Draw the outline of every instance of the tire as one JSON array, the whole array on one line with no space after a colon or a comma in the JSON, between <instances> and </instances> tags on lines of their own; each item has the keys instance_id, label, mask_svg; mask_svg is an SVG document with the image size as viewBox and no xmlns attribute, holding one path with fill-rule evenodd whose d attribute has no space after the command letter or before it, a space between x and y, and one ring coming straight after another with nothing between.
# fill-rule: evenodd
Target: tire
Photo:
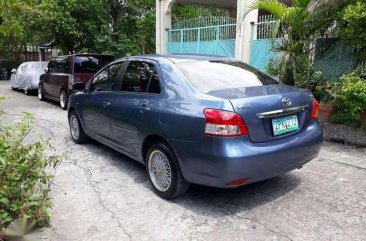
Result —
<instances>
[{"instance_id":1,"label":"tire","mask_svg":"<svg viewBox=\"0 0 366 241\"><path fill-rule=\"evenodd\" d=\"M45 97L43 85L39 85L38 90L38 97L40 101L44 101L46 98Z\"/></svg>"},{"instance_id":2,"label":"tire","mask_svg":"<svg viewBox=\"0 0 366 241\"><path fill-rule=\"evenodd\" d=\"M174 154L168 146L163 142L159 142L150 147L146 157L146 168L148 176L155 192L161 197L167 199L171 199L183 195L187 191L189 187L189 183L185 181L183 177L177 160ZM164 180L161 179L163 176ZM160 174L155 172L160 172Z\"/></svg>"},{"instance_id":3,"label":"tire","mask_svg":"<svg viewBox=\"0 0 366 241\"><path fill-rule=\"evenodd\" d=\"M72 138L75 143L80 144L86 143L88 141L88 137L85 133L82 126L79 118L75 111L72 111L69 115L69 121L70 133Z\"/></svg>"},{"instance_id":4,"label":"tire","mask_svg":"<svg viewBox=\"0 0 366 241\"><path fill-rule=\"evenodd\" d=\"M67 110L68 106L69 98L67 92L65 90L61 90L59 100L60 107L64 110Z\"/></svg>"}]
</instances>

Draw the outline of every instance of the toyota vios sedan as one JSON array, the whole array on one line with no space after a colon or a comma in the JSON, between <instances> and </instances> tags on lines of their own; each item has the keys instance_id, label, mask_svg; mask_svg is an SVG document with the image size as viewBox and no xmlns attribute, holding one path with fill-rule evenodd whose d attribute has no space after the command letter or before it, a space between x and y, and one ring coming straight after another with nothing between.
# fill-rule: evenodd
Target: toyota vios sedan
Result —
<instances>
[{"instance_id":1,"label":"toyota vios sedan","mask_svg":"<svg viewBox=\"0 0 366 241\"><path fill-rule=\"evenodd\" d=\"M285 85L242 62L225 58L202 56L171 56L149 55L119 59L111 63L98 72L86 85L75 83L73 87L77 92L70 97L68 113L71 136L76 143L83 143L90 137L146 165L147 172L155 192L163 198L173 198L186 192L190 183L227 188L236 187L274 177L301 167L318 155L322 139L322 132L317 119L318 103L309 91Z\"/></svg>"}]
</instances>

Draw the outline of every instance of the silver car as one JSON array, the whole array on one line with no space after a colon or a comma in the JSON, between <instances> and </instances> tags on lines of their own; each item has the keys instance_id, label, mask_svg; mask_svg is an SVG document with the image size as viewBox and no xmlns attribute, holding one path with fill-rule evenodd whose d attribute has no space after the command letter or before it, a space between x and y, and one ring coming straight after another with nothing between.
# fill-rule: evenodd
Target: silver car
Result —
<instances>
[{"instance_id":1,"label":"silver car","mask_svg":"<svg viewBox=\"0 0 366 241\"><path fill-rule=\"evenodd\" d=\"M25 94L29 94L32 90L37 90L39 85L40 75L44 73L47 66L48 62L24 62L19 66L17 70L15 69L12 70L11 81L11 87L12 89L16 89L23 90Z\"/></svg>"}]
</instances>

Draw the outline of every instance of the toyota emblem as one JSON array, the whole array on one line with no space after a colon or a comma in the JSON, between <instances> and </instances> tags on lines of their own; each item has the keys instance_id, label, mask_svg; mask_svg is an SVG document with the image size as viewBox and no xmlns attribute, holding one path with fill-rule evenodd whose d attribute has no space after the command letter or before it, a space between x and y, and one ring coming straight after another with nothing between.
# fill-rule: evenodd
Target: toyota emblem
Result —
<instances>
[{"instance_id":1,"label":"toyota emblem","mask_svg":"<svg viewBox=\"0 0 366 241\"><path fill-rule=\"evenodd\" d=\"M291 106L292 102L288 97L283 97L281 101L282 101L283 105L287 107Z\"/></svg>"}]
</instances>

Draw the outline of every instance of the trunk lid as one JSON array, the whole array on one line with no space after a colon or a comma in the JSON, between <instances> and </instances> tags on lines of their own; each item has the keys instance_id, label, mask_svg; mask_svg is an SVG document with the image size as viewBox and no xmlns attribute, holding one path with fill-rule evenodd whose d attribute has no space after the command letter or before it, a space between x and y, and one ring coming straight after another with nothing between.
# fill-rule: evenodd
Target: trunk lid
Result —
<instances>
[{"instance_id":1,"label":"trunk lid","mask_svg":"<svg viewBox=\"0 0 366 241\"><path fill-rule=\"evenodd\" d=\"M214 96L229 99L233 106L235 112L241 115L247 125L249 132L249 137L251 141L257 143L273 141L283 139L297 134L305 130L309 125L312 108L313 97L309 91L281 84L277 84L271 85L242 88L221 90L208 93ZM272 120L289 116L296 116L298 124L298 129L284 134L275 135ZM291 102L286 105L286 100Z\"/></svg>"}]
</instances>

